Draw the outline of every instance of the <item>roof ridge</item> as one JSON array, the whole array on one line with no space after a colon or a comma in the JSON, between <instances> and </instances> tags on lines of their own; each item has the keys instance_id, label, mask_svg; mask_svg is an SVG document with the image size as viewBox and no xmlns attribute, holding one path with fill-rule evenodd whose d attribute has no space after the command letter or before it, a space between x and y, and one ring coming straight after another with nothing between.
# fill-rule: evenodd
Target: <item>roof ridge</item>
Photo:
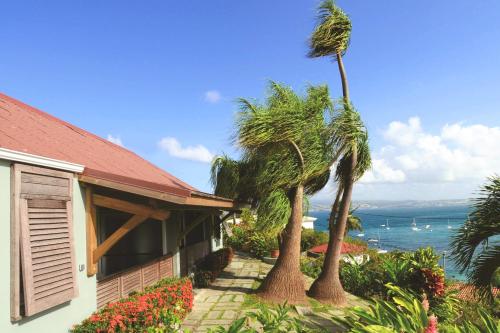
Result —
<instances>
[{"instance_id":1,"label":"roof ridge","mask_svg":"<svg viewBox=\"0 0 500 333\"><path fill-rule=\"evenodd\" d=\"M175 179L176 183L190 191L199 191L190 185L157 166L151 162L147 160L133 151L112 142L84 129L74 125L66 121L52 115L37 108L27 104L10 96L9 96L4 93L0 92L0 98L3 98L16 105L22 109L28 109L29 111L37 113L39 115L68 127L69 128L81 134L89 135L94 138L114 148L118 148L134 155L162 173L166 173Z\"/></svg>"}]
</instances>

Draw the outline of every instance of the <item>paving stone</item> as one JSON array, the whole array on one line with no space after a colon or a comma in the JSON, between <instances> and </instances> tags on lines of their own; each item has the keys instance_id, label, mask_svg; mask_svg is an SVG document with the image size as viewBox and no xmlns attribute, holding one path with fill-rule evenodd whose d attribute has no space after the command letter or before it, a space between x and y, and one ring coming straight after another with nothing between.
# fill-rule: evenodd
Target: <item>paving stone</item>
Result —
<instances>
[{"instance_id":1,"label":"paving stone","mask_svg":"<svg viewBox=\"0 0 500 333\"><path fill-rule=\"evenodd\" d=\"M235 296L233 300L233 302L244 302L244 296L239 294Z\"/></svg>"},{"instance_id":2,"label":"paving stone","mask_svg":"<svg viewBox=\"0 0 500 333\"><path fill-rule=\"evenodd\" d=\"M201 320L200 326L207 326L211 325L213 328L213 326L222 325L230 325L232 322L232 320L228 319L217 319L209 320L211 319L206 319L202 321Z\"/></svg>"},{"instance_id":3,"label":"paving stone","mask_svg":"<svg viewBox=\"0 0 500 333\"><path fill-rule=\"evenodd\" d=\"M214 310L209 312L208 312L205 318L206 319L219 319L219 318L223 312L222 311Z\"/></svg>"},{"instance_id":4,"label":"paving stone","mask_svg":"<svg viewBox=\"0 0 500 333\"><path fill-rule=\"evenodd\" d=\"M215 296L210 296L205 299L204 302L209 303L213 303L217 302L220 296L218 295L213 295Z\"/></svg>"},{"instance_id":5,"label":"paving stone","mask_svg":"<svg viewBox=\"0 0 500 333\"><path fill-rule=\"evenodd\" d=\"M234 296L232 295L226 295L222 296L219 300L219 302L231 302Z\"/></svg>"},{"instance_id":6,"label":"paving stone","mask_svg":"<svg viewBox=\"0 0 500 333\"><path fill-rule=\"evenodd\" d=\"M202 319L205 314L205 311L199 311L198 308L196 312L191 312L188 316L187 318L191 320L197 320Z\"/></svg>"},{"instance_id":7,"label":"paving stone","mask_svg":"<svg viewBox=\"0 0 500 333\"><path fill-rule=\"evenodd\" d=\"M224 319L235 319L237 317L238 313L236 311L230 310L226 310L228 311L224 311L221 318Z\"/></svg>"}]
</instances>

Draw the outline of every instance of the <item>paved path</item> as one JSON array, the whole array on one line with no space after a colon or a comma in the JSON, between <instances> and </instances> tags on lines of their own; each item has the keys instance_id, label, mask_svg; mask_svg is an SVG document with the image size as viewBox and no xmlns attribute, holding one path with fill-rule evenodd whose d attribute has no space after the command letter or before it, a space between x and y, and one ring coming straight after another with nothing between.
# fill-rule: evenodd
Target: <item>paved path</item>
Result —
<instances>
[{"instance_id":1,"label":"paved path","mask_svg":"<svg viewBox=\"0 0 500 333\"><path fill-rule=\"evenodd\" d=\"M206 332L209 328L213 328L220 325L227 328L234 320L241 317L247 312L256 310L243 307L245 299L245 294L249 294L253 292L255 282L264 277L272 266L259 260L241 255L235 254L232 262L225 270L208 288L198 289L195 290L194 304L192 311L183 322L182 327L185 329L189 329L193 332ZM311 308L305 307L297 307L298 312L307 316L309 320L318 324L324 327L333 325L325 318L329 318L332 314L339 315L343 315L343 310L339 309L323 313L313 312ZM363 303L360 299L352 295L348 294L349 303L352 305ZM340 330L332 326L330 331L335 332ZM313 279L309 279L310 284Z\"/></svg>"},{"instance_id":2,"label":"paved path","mask_svg":"<svg viewBox=\"0 0 500 333\"><path fill-rule=\"evenodd\" d=\"M235 254L232 262L218 278L207 288L199 289L195 290L194 305L193 310L183 322L183 328L188 328L195 332L204 332L209 328L221 325L226 327L233 321L241 316L243 311L242 306L245 299L244 295L252 292L254 282L258 279L262 269L265 274L272 267L254 259Z\"/></svg>"}]
</instances>

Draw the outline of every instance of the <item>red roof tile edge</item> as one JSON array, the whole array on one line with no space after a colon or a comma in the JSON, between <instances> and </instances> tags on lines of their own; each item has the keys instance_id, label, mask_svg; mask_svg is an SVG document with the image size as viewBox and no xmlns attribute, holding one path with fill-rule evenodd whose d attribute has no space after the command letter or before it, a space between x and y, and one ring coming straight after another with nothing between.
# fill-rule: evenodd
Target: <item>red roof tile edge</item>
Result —
<instances>
[{"instance_id":1,"label":"red roof tile edge","mask_svg":"<svg viewBox=\"0 0 500 333\"><path fill-rule=\"evenodd\" d=\"M85 168L83 172L83 175L104 180L108 180L119 183L158 191L182 197L187 197L191 196L192 191L188 190L183 190L172 187L165 185L155 183L133 178L118 175L104 172L102 171Z\"/></svg>"}]
</instances>

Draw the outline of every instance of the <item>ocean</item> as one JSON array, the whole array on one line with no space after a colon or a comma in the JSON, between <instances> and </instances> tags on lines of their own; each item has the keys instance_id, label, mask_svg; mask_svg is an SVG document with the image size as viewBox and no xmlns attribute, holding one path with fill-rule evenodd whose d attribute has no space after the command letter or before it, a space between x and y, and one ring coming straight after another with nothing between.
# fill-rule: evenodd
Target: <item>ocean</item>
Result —
<instances>
[{"instance_id":1,"label":"ocean","mask_svg":"<svg viewBox=\"0 0 500 333\"><path fill-rule=\"evenodd\" d=\"M370 247L379 248L385 250L414 250L421 247L432 246L441 256L440 265L445 268L446 277L461 280L466 278L458 272L454 263L449 257L449 244L454 233L466 220L469 210L469 206L446 206L448 207L402 208L383 208L357 209L354 214L361 218L363 231L350 231L349 236L367 241ZM314 224L315 230L327 231L329 211L309 211L308 215L318 218Z\"/></svg>"}]
</instances>

